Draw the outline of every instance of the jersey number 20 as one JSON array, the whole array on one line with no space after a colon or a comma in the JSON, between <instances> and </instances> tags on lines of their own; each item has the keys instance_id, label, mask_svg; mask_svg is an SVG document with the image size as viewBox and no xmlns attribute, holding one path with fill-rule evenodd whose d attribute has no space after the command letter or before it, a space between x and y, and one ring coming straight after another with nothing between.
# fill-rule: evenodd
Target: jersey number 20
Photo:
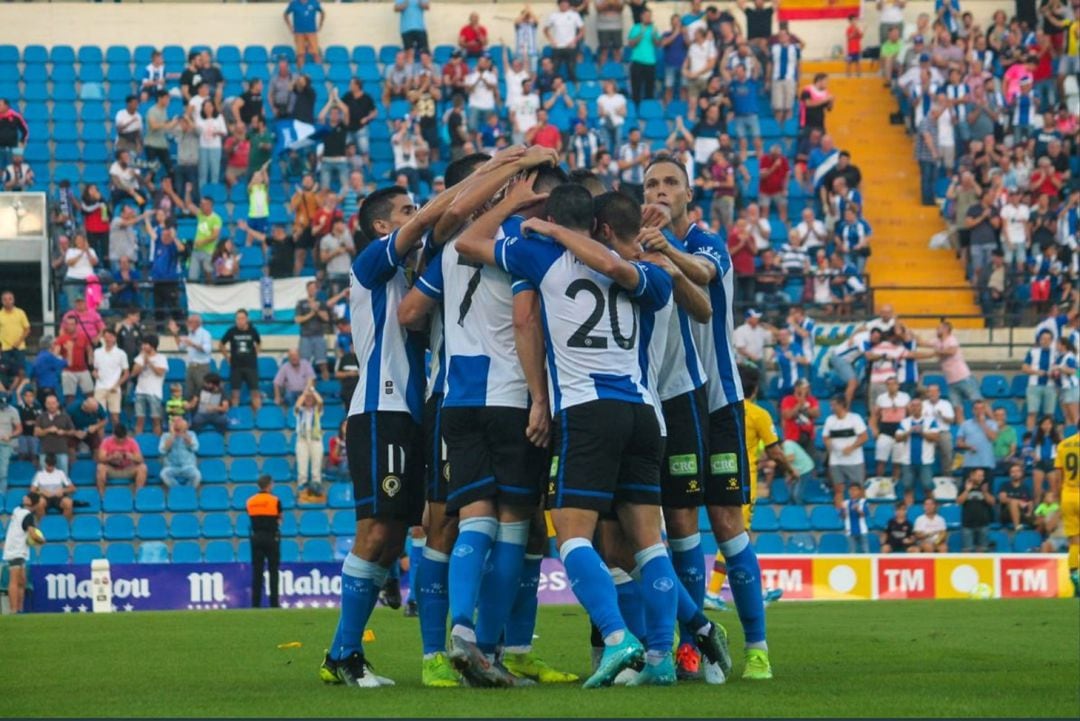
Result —
<instances>
[{"instance_id":1,"label":"jersey number 20","mask_svg":"<svg viewBox=\"0 0 1080 721\"><path fill-rule=\"evenodd\" d=\"M582 290L593 296L595 305L593 311L584 322L570 337L567 342L568 347L599 349L606 349L609 345L606 337L590 334L601 320L605 306L605 295L597 284L587 279L577 279L568 286L565 292L566 296L574 300ZM626 294L625 290L616 285L611 285L608 291L606 300L613 340L618 347L627 350L634 348L637 336L637 315L632 315L632 328L629 336L623 336L620 331L617 302L620 293Z\"/></svg>"}]
</instances>

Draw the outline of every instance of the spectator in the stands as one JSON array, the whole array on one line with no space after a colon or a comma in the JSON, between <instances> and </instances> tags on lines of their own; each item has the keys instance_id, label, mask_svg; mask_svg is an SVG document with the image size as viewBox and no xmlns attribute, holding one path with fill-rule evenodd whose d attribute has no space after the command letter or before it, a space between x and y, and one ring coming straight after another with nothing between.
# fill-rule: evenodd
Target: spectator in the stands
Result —
<instances>
[{"instance_id":1,"label":"spectator in the stands","mask_svg":"<svg viewBox=\"0 0 1080 721\"><path fill-rule=\"evenodd\" d=\"M337 293L344 289L348 288L352 262L356 251L352 236L348 230L346 218L335 218L333 224L331 232L323 236L319 243L320 255L320 260L324 267L328 284L332 293Z\"/></svg>"},{"instance_id":2,"label":"spectator in the stands","mask_svg":"<svg viewBox=\"0 0 1080 721\"><path fill-rule=\"evenodd\" d=\"M133 202L138 206L142 206L146 203L144 182L138 170L132 163L131 152L124 150L119 150L116 154L116 159L109 167L111 202L115 205L126 202Z\"/></svg>"},{"instance_id":3,"label":"spectator in the stands","mask_svg":"<svg viewBox=\"0 0 1080 721\"><path fill-rule=\"evenodd\" d=\"M799 44L793 41L789 32L782 28L777 34L770 48L771 71L770 86L770 94L771 104L777 123L783 126L792 115L796 97L801 51Z\"/></svg>"},{"instance_id":4,"label":"spectator in the stands","mask_svg":"<svg viewBox=\"0 0 1080 721\"><path fill-rule=\"evenodd\" d=\"M3 167L2 177L4 190L14 192L29 190L35 183L35 173L29 164L25 161L23 148L15 147L10 152L11 162Z\"/></svg>"},{"instance_id":5,"label":"spectator in the stands","mask_svg":"<svg viewBox=\"0 0 1080 721\"><path fill-rule=\"evenodd\" d=\"M78 329L76 316L66 316L61 324L61 332L55 342L66 365L63 369L61 376L64 397L67 402L74 400L77 390L87 395L93 391L93 381L89 368L91 360L92 348L88 335Z\"/></svg>"},{"instance_id":6,"label":"spectator in the stands","mask_svg":"<svg viewBox=\"0 0 1080 721\"><path fill-rule=\"evenodd\" d=\"M597 0L595 5L597 17L596 22L598 52L597 57L597 65L602 68L610 60L617 63L622 61L623 27L623 14L624 4L623 0Z\"/></svg>"},{"instance_id":7,"label":"spectator in the stands","mask_svg":"<svg viewBox=\"0 0 1080 721\"><path fill-rule=\"evenodd\" d=\"M790 177L790 167L787 159L783 154L783 149L779 143L774 143L770 148L769 153L760 159L759 199L761 206L761 215L767 218L769 214L770 203L775 203L781 223L788 225L788 185Z\"/></svg>"},{"instance_id":8,"label":"spectator in the stands","mask_svg":"<svg viewBox=\"0 0 1080 721\"><path fill-rule=\"evenodd\" d=\"M675 100L684 99L687 94L683 91L682 70L687 54L689 45L682 23L682 16L675 12L671 17L669 30L662 35L659 42L664 58L664 70L663 83L665 104ZM697 107L691 106L688 115L688 119L692 120L697 116Z\"/></svg>"},{"instance_id":9,"label":"spectator in the stands","mask_svg":"<svg viewBox=\"0 0 1080 721\"><path fill-rule=\"evenodd\" d=\"M761 133L758 112L759 81L749 76L744 64L738 64L735 68L732 81L728 84L732 107L735 137L739 142L740 152L744 158L748 151L748 139L752 143L755 154L760 157L762 150Z\"/></svg>"},{"instance_id":10,"label":"spectator in the stands","mask_svg":"<svg viewBox=\"0 0 1080 721\"><path fill-rule=\"evenodd\" d=\"M258 355L261 343L261 337L257 329L251 325L248 313L244 308L236 312L234 325L228 329L219 344L222 355L230 367L230 378L231 406L238 406L240 401L241 385L245 385L250 392L252 409L257 412L262 402L259 388Z\"/></svg>"},{"instance_id":11,"label":"spectator in the stands","mask_svg":"<svg viewBox=\"0 0 1080 721\"><path fill-rule=\"evenodd\" d=\"M802 346L794 342L792 332L785 327L777 330L775 334L776 343L773 349L773 356L777 367L778 381L777 388L781 396L785 396L794 392L797 381L805 381L811 359L803 353Z\"/></svg>"},{"instance_id":12,"label":"spectator in the stands","mask_svg":"<svg viewBox=\"0 0 1080 721\"><path fill-rule=\"evenodd\" d=\"M295 78L291 70L288 58L283 55L278 57L276 71L270 81L269 88L269 100L273 116L280 119L288 118Z\"/></svg>"},{"instance_id":13,"label":"spectator in the stands","mask_svg":"<svg viewBox=\"0 0 1080 721\"><path fill-rule=\"evenodd\" d=\"M1000 504L1000 520L1003 525L1011 525L1014 530L1020 530L1024 524L1031 525L1034 519L1035 504L1030 491L1025 481L1025 470L1022 462L1015 462L1009 465L1008 474L1008 482L1001 487L998 496L998 500Z\"/></svg>"},{"instance_id":14,"label":"spectator in the stands","mask_svg":"<svg viewBox=\"0 0 1080 721\"><path fill-rule=\"evenodd\" d=\"M470 59L479 57L486 51L488 44L488 31L480 22L480 17L478 13L474 12L469 15L468 23L460 29L458 40L458 46Z\"/></svg>"},{"instance_id":15,"label":"spectator in the stands","mask_svg":"<svg viewBox=\"0 0 1080 721\"><path fill-rule=\"evenodd\" d=\"M113 217L109 224L108 259L111 264L117 265L121 257L127 257L130 261L139 261L137 226L148 214L138 214L135 208L129 204L124 204L120 213Z\"/></svg>"},{"instance_id":16,"label":"spectator in the stands","mask_svg":"<svg viewBox=\"0 0 1080 721\"><path fill-rule=\"evenodd\" d=\"M199 445L197 435L189 430L186 420L181 416L172 419L168 433L162 435L159 444L159 452L164 460L160 475L163 484L169 489L179 485L190 485L197 488L203 478L196 462Z\"/></svg>"},{"instance_id":17,"label":"spectator in the stands","mask_svg":"<svg viewBox=\"0 0 1080 721\"><path fill-rule=\"evenodd\" d=\"M1053 478L1058 445L1063 440L1052 415L1044 415L1040 417L1032 439L1032 443L1034 451L1034 466L1032 472L1033 489L1036 495L1041 495L1047 478Z\"/></svg>"},{"instance_id":18,"label":"spectator in the stands","mask_svg":"<svg viewBox=\"0 0 1080 721\"><path fill-rule=\"evenodd\" d=\"M223 143L223 148L225 163L225 186L231 188L236 184L245 182L249 166L251 144L246 132L246 128L243 122L237 121L229 128L230 133Z\"/></svg>"},{"instance_id":19,"label":"spectator in the stands","mask_svg":"<svg viewBox=\"0 0 1080 721\"><path fill-rule=\"evenodd\" d=\"M910 401L907 416L901 421L894 436L897 446L894 456L894 462L900 465L900 478L904 492L905 502L910 505L914 500L914 491L916 479L925 496L929 495L934 488L933 477L933 465L936 445L941 431L933 417L926 415L921 398L916 397Z\"/></svg>"},{"instance_id":20,"label":"spectator in the stands","mask_svg":"<svg viewBox=\"0 0 1080 721\"><path fill-rule=\"evenodd\" d=\"M285 9L284 14L285 24L293 35L296 49L297 67L302 70L306 62L306 57L309 52L316 64L321 64L322 60L318 37L318 33L324 24L326 16L319 0L290 0Z\"/></svg>"},{"instance_id":21,"label":"spectator in the stands","mask_svg":"<svg viewBox=\"0 0 1080 721\"><path fill-rule=\"evenodd\" d=\"M181 310L179 295L181 277L180 258L186 247L178 240L174 228L161 228L159 236L154 244L150 275L153 285L153 303L159 328L165 329L167 320L176 316Z\"/></svg>"},{"instance_id":22,"label":"spectator in the stands","mask_svg":"<svg viewBox=\"0 0 1080 721\"><path fill-rule=\"evenodd\" d=\"M428 40L424 15L430 7L429 0L395 0L394 10L401 14L399 25L402 44L402 48L410 48L419 51L428 49Z\"/></svg>"},{"instance_id":23,"label":"spectator in the stands","mask_svg":"<svg viewBox=\"0 0 1080 721\"><path fill-rule=\"evenodd\" d=\"M818 248L823 248L829 240L829 233L822 221L815 218L813 208L807 207L802 210L800 223L794 227L798 233L802 243L802 248L809 254L813 256Z\"/></svg>"},{"instance_id":24,"label":"spectator in the stands","mask_svg":"<svg viewBox=\"0 0 1080 721\"><path fill-rule=\"evenodd\" d=\"M26 339L30 336L31 326L25 311L15 305L14 293L6 289L0 296L0 382L7 383L24 369L25 361Z\"/></svg>"},{"instance_id":25,"label":"spectator in the stands","mask_svg":"<svg viewBox=\"0 0 1080 721\"><path fill-rule=\"evenodd\" d=\"M212 358L213 340L209 332L202 324L202 319L200 315L193 313L188 315L185 323L188 331L186 335L180 336L180 326L174 321L170 321L168 328L169 333L173 336L177 349L184 351L185 373L185 397L192 397L202 386L202 380L210 370L210 366Z\"/></svg>"},{"instance_id":26,"label":"spectator in the stands","mask_svg":"<svg viewBox=\"0 0 1080 721\"><path fill-rule=\"evenodd\" d=\"M37 387L37 399L43 402L46 396L53 393L59 394L62 390L62 373L67 364L60 344L55 341L53 337L45 335L39 340L39 352L35 357L30 369L29 378Z\"/></svg>"},{"instance_id":27,"label":"spectator in the stands","mask_svg":"<svg viewBox=\"0 0 1080 721\"><path fill-rule=\"evenodd\" d=\"M59 510L69 522L73 519L74 511L73 495L75 488L68 475L66 468L60 466L57 454L47 452L42 459L42 467L35 474L31 482L30 492L37 495L40 501L31 509L38 518L42 517L51 509Z\"/></svg>"},{"instance_id":28,"label":"spectator in the stands","mask_svg":"<svg viewBox=\"0 0 1080 721\"><path fill-rule=\"evenodd\" d=\"M8 486L8 477L9 465L12 454L17 450L18 439L22 436L23 430L20 412L9 404L8 394L0 392L0 495L6 494Z\"/></svg>"},{"instance_id":29,"label":"spectator in the stands","mask_svg":"<svg viewBox=\"0 0 1080 721\"><path fill-rule=\"evenodd\" d=\"M94 350L93 359L95 383L94 397L109 413L114 427L119 424L122 403L123 387L129 376L129 361L126 353L117 346L115 329L106 328L103 333L103 345Z\"/></svg>"},{"instance_id":30,"label":"spectator in the stands","mask_svg":"<svg viewBox=\"0 0 1080 721\"><path fill-rule=\"evenodd\" d=\"M1028 383L1026 391L1026 399L1027 415L1026 426L1029 431L1034 431L1036 417L1040 415L1052 415L1056 409L1057 395L1051 374L1055 352L1053 333L1048 329L1039 330L1035 346L1028 350L1020 372L1028 375Z\"/></svg>"},{"instance_id":31,"label":"spectator in the stands","mask_svg":"<svg viewBox=\"0 0 1080 721\"><path fill-rule=\"evenodd\" d=\"M298 302L295 311L295 321L300 327L300 342L297 357L303 360L307 367L317 369L324 380L328 379L326 334L330 331L330 313L326 304L318 297L318 284L314 281L309 281L306 285L306 297Z\"/></svg>"},{"instance_id":32,"label":"spectator in the stands","mask_svg":"<svg viewBox=\"0 0 1080 721\"><path fill-rule=\"evenodd\" d=\"M643 99L651 99L655 96L656 70L658 62L658 51L660 44L660 34L653 23L651 10L645 9L641 13L640 18L630 30L626 44L630 49L630 71L631 96L636 106Z\"/></svg>"},{"instance_id":33,"label":"spectator in the stands","mask_svg":"<svg viewBox=\"0 0 1080 721\"><path fill-rule=\"evenodd\" d=\"M1052 373L1066 424L1075 426L1080 418L1080 382L1077 351L1074 341L1062 334L1057 340L1056 347L1057 351L1052 369ZM1073 249L1074 255L1078 251Z\"/></svg>"},{"instance_id":34,"label":"spectator in the stands","mask_svg":"<svg viewBox=\"0 0 1080 721\"><path fill-rule=\"evenodd\" d=\"M979 385L966 362L958 338L954 335L952 323L943 319L939 325L936 334L937 339L933 345L949 388L948 392L949 398L955 410L957 421L961 423L964 419L963 402L972 402L983 399Z\"/></svg>"},{"instance_id":35,"label":"spectator in the stands","mask_svg":"<svg viewBox=\"0 0 1080 721\"><path fill-rule=\"evenodd\" d=\"M139 95L128 95L125 100L125 106L116 112L114 120L114 129L117 135L114 147L117 151L122 150L129 151L137 155L142 152L143 134L143 119L139 112Z\"/></svg>"},{"instance_id":36,"label":"spectator in the stands","mask_svg":"<svg viewBox=\"0 0 1080 721\"><path fill-rule=\"evenodd\" d=\"M108 287L110 308L125 308L137 305L141 302L141 296L139 283L142 279L140 272L135 268L135 262L127 256L121 256L112 275L112 280Z\"/></svg>"},{"instance_id":37,"label":"spectator in the stands","mask_svg":"<svg viewBox=\"0 0 1080 721\"><path fill-rule=\"evenodd\" d=\"M996 471L999 475L1005 473L1010 465L1019 458L1019 442L1015 428L1007 423L1005 407L993 408L992 415L999 428L998 434L993 443L994 453L996 464Z\"/></svg>"},{"instance_id":38,"label":"spectator in the stands","mask_svg":"<svg viewBox=\"0 0 1080 721\"><path fill-rule=\"evenodd\" d=\"M191 426L194 431L198 432L209 426L223 434L228 430L229 422L227 415L230 405L224 394L222 378L216 373L209 372L202 376L200 385L191 396L186 407L192 412L192 421Z\"/></svg>"},{"instance_id":39,"label":"spectator in the stands","mask_svg":"<svg viewBox=\"0 0 1080 721\"><path fill-rule=\"evenodd\" d=\"M993 445L999 429L997 424L989 415L985 401L979 399L973 403L972 416L960 424L955 445L957 449L964 451L963 469L980 468L986 469L991 474L996 464Z\"/></svg>"},{"instance_id":40,"label":"spectator in the stands","mask_svg":"<svg viewBox=\"0 0 1080 721\"><path fill-rule=\"evenodd\" d=\"M16 148L20 148L28 142L29 134L29 127L21 113L13 108L7 98L0 97L0 167L7 167L11 159L11 155Z\"/></svg>"},{"instance_id":41,"label":"spectator in the stands","mask_svg":"<svg viewBox=\"0 0 1080 721\"><path fill-rule=\"evenodd\" d=\"M882 553L916 553L921 550L917 544L912 525L907 516L907 506L903 501L895 503L895 516L888 521L882 540Z\"/></svg>"},{"instance_id":42,"label":"spectator in the stands","mask_svg":"<svg viewBox=\"0 0 1080 721\"><path fill-rule=\"evenodd\" d=\"M765 359L765 348L772 339L772 332L769 326L762 321L762 315L758 310L751 308L744 313L745 322L735 329L732 338L736 353L742 361L751 363L763 372Z\"/></svg>"},{"instance_id":43,"label":"spectator in the stands","mask_svg":"<svg viewBox=\"0 0 1080 721\"><path fill-rule=\"evenodd\" d=\"M938 120L943 109L935 104L929 112L925 113L916 127L915 155L919 166L920 178L920 193L922 206L936 206L934 184L940 160L940 153L938 145Z\"/></svg>"},{"instance_id":44,"label":"spectator in the stands","mask_svg":"<svg viewBox=\"0 0 1080 721\"><path fill-rule=\"evenodd\" d=\"M87 396L80 402L76 401L68 405L67 413L73 423L73 429L68 438L68 451L70 457L75 457L81 444L85 444L93 457L99 447L104 436L104 432L108 417L106 410L91 396Z\"/></svg>"},{"instance_id":45,"label":"spectator in the stands","mask_svg":"<svg viewBox=\"0 0 1080 721\"><path fill-rule=\"evenodd\" d=\"M148 470L139 446L135 439L129 436L126 426L122 424L116 424L112 435L102 441L97 451L96 481L99 493L104 494L108 479L133 479L135 492L146 484Z\"/></svg>"},{"instance_id":46,"label":"spectator in the stands","mask_svg":"<svg viewBox=\"0 0 1080 721\"><path fill-rule=\"evenodd\" d=\"M198 181L201 188L207 184L220 182L223 139L228 136L228 130L224 119L213 100L208 99L203 102L196 116L195 125L199 135L199 158ZM318 0L307 0L314 3Z\"/></svg>"},{"instance_id":47,"label":"spectator in the stands","mask_svg":"<svg viewBox=\"0 0 1080 721\"><path fill-rule=\"evenodd\" d=\"M993 519L993 508L995 500L987 480L987 471L982 468L974 468L967 472L962 489L957 497L957 504L961 506L961 531L963 552L983 552L989 550L988 528Z\"/></svg>"},{"instance_id":48,"label":"spectator in the stands","mask_svg":"<svg viewBox=\"0 0 1080 721\"><path fill-rule=\"evenodd\" d=\"M585 35L585 25L581 14L571 8L571 0L559 0L557 11L551 13L545 21L543 31L551 49L552 58L556 72L570 82L576 82L576 66L578 47Z\"/></svg>"},{"instance_id":49,"label":"spectator in the stands","mask_svg":"<svg viewBox=\"0 0 1080 721\"><path fill-rule=\"evenodd\" d=\"M943 553L947 551L947 525L945 520L938 512L937 502L931 498L927 498L923 504L924 513L916 518L914 525L914 535L920 551L928 553Z\"/></svg>"},{"instance_id":50,"label":"spectator in the stands","mask_svg":"<svg viewBox=\"0 0 1080 721\"><path fill-rule=\"evenodd\" d=\"M237 278L239 271L240 255L233 244L231 238L224 238L218 242L211 259L214 275L213 279L215 284L226 284L234 282Z\"/></svg>"},{"instance_id":51,"label":"spectator in the stands","mask_svg":"<svg viewBox=\"0 0 1080 721\"><path fill-rule=\"evenodd\" d=\"M821 414L820 402L812 395L809 381L804 378L796 381L790 394L782 398L780 405L780 414L782 421L783 439L797 443L806 453L813 453L815 426Z\"/></svg>"},{"instance_id":52,"label":"spectator in the stands","mask_svg":"<svg viewBox=\"0 0 1080 721\"><path fill-rule=\"evenodd\" d=\"M50 454L54 455L58 466L67 473L69 468L68 439L74 432L74 426L71 418L61 406L59 398L55 395L47 395L44 400L44 410L38 418L35 434L40 441L40 449L39 464L44 465L45 457Z\"/></svg>"},{"instance_id":53,"label":"spectator in the stands","mask_svg":"<svg viewBox=\"0 0 1080 721\"><path fill-rule=\"evenodd\" d=\"M849 539L851 552L866 554L870 552L869 543L869 532L868 503L864 496L865 490L861 484L854 484L849 487L850 497L842 503L839 511L844 523L844 529Z\"/></svg>"},{"instance_id":54,"label":"spectator in the stands","mask_svg":"<svg viewBox=\"0 0 1080 721\"><path fill-rule=\"evenodd\" d=\"M164 381L168 368L168 362L164 355L158 352L159 341L158 336L151 334L144 337L140 354L135 358L130 374L137 379L135 391L135 434L143 433L146 418L150 417L154 434L160 436L162 428Z\"/></svg>"},{"instance_id":55,"label":"spectator in the stands","mask_svg":"<svg viewBox=\"0 0 1080 721\"><path fill-rule=\"evenodd\" d=\"M323 433L320 420L323 409L323 399L315 389L313 378L295 399L293 409L295 420L295 451L297 462L297 481L302 500L312 501L322 497Z\"/></svg>"},{"instance_id":56,"label":"spectator in the stands","mask_svg":"<svg viewBox=\"0 0 1080 721\"><path fill-rule=\"evenodd\" d=\"M72 318L75 322L78 334L82 335L90 346L96 345L105 327L105 323L97 311L89 307L86 297L79 296L76 300L74 307L64 314L63 319Z\"/></svg>"},{"instance_id":57,"label":"spectator in the stands","mask_svg":"<svg viewBox=\"0 0 1080 721\"><path fill-rule=\"evenodd\" d=\"M96 277L95 267L99 262L99 258L95 251L89 246L86 236L77 232L74 236L74 247L69 247L64 256L64 262L66 269L63 285L68 307L74 307L76 300L80 297L85 297L88 282L92 277Z\"/></svg>"},{"instance_id":58,"label":"spectator in the stands","mask_svg":"<svg viewBox=\"0 0 1080 721\"><path fill-rule=\"evenodd\" d=\"M830 400L832 413L825 421L822 432L824 442L828 451L828 476L833 488L834 502L837 507L841 505L845 489L852 485L861 485L865 482L866 472L864 455L862 449L868 438L867 426L863 419L856 413L850 411L846 399L841 396L836 396Z\"/></svg>"},{"instance_id":59,"label":"spectator in the stands","mask_svg":"<svg viewBox=\"0 0 1080 721\"><path fill-rule=\"evenodd\" d=\"M37 425L37 419L44 409L37 398L37 394L32 386L28 384L23 384L17 408L19 415L22 432L17 441L17 453L20 460L30 461L36 464L40 444L35 432Z\"/></svg>"},{"instance_id":60,"label":"spectator in the stands","mask_svg":"<svg viewBox=\"0 0 1080 721\"><path fill-rule=\"evenodd\" d=\"M279 405L292 406L315 379L315 375L312 365L307 358L301 356L300 352L296 348L288 350L286 362L282 363L275 376L273 383L275 403Z\"/></svg>"},{"instance_id":61,"label":"spectator in the stands","mask_svg":"<svg viewBox=\"0 0 1080 721\"><path fill-rule=\"evenodd\" d=\"M213 198L203 195L197 207L190 199L190 195L185 195L185 209L194 215L196 220L196 228L189 265L188 280L192 282L205 282L213 277L212 257L221 236L223 225L222 216L215 212Z\"/></svg>"},{"instance_id":62,"label":"spectator in the stands","mask_svg":"<svg viewBox=\"0 0 1080 721\"><path fill-rule=\"evenodd\" d=\"M178 123L170 132L176 138L177 151L176 155L175 182L178 192L185 193L190 192L192 196L196 198L200 197L199 174L200 134L196 121L195 108L189 105L178 119Z\"/></svg>"}]
</instances>

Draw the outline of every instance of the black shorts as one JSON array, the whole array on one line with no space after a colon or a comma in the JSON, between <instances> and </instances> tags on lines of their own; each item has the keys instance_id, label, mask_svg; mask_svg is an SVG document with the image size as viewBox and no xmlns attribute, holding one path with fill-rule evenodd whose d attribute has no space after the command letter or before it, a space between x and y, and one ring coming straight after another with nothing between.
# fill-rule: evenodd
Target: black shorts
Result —
<instances>
[{"instance_id":1,"label":"black shorts","mask_svg":"<svg viewBox=\"0 0 1080 721\"><path fill-rule=\"evenodd\" d=\"M62 502L65 496L48 496L44 498L46 511L53 509L58 511L62 511Z\"/></svg>"},{"instance_id":2,"label":"black shorts","mask_svg":"<svg viewBox=\"0 0 1080 721\"><path fill-rule=\"evenodd\" d=\"M442 432L442 408L443 394L432 394L425 404L423 418L425 476L425 493L427 501L433 503L446 503L449 487L449 465L447 461L447 449Z\"/></svg>"},{"instance_id":3,"label":"black shorts","mask_svg":"<svg viewBox=\"0 0 1080 721\"><path fill-rule=\"evenodd\" d=\"M244 365L242 366L231 366L229 380L231 391L239 391L242 385L246 385L249 391L259 391L259 380L258 369L256 365Z\"/></svg>"},{"instance_id":4,"label":"black shorts","mask_svg":"<svg viewBox=\"0 0 1080 721\"><path fill-rule=\"evenodd\" d=\"M296 249L311 250L314 246L314 238L311 227L309 227L302 230L294 239Z\"/></svg>"},{"instance_id":5,"label":"black shorts","mask_svg":"<svg viewBox=\"0 0 1080 721\"><path fill-rule=\"evenodd\" d=\"M548 506L553 509L570 508L593 510L605 514L617 503L630 503L642 505L661 505L660 468L663 446L655 411L650 405L613 400L597 400L562 410L555 419L553 437L554 457L551 462L548 490Z\"/></svg>"},{"instance_id":6,"label":"black shorts","mask_svg":"<svg viewBox=\"0 0 1080 721\"><path fill-rule=\"evenodd\" d=\"M353 482L357 521L372 518L400 520L410 525L420 524L423 508L423 463L422 430L409 413L388 411L350 415L347 422L346 443L350 474Z\"/></svg>"},{"instance_id":7,"label":"black shorts","mask_svg":"<svg viewBox=\"0 0 1080 721\"><path fill-rule=\"evenodd\" d=\"M662 410L667 428L666 445L660 471L663 506L671 508L696 508L703 505L708 465L708 448L706 434L709 424L705 386L662 402Z\"/></svg>"},{"instance_id":8,"label":"black shorts","mask_svg":"<svg viewBox=\"0 0 1080 721\"><path fill-rule=\"evenodd\" d=\"M621 30L597 30L598 45L599 49L617 50L622 48L623 42L623 35Z\"/></svg>"},{"instance_id":9,"label":"black shorts","mask_svg":"<svg viewBox=\"0 0 1080 721\"><path fill-rule=\"evenodd\" d=\"M18 567L22 567L27 564L27 560L24 558L15 558L4 561L8 566L13 568Z\"/></svg>"},{"instance_id":10,"label":"black shorts","mask_svg":"<svg viewBox=\"0 0 1080 721\"><path fill-rule=\"evenodd\" d=\"M442 432L446 442L449 465L449 492L447 496L447 512L455 515L462 507L479 500L491 498L505 505L535 508L542 496L544 473L547 468L547 451L533 446L525 435L528 422L528 410L503 407L447 407L442 408Z\"/></svg>"},{"instance_id":11,"label":"black shorts","mask_svg":"<svg viewBox=\"0 0 1080 721\"><path fill-rule=\"evenodd\" d=\"M708 443L709 451L709 473L705 493L705 503L709 506L741 506L749 503L749 468L746 444L744 405L742 401L736 401L710 414Z\"/></svg>"}]
</instances>

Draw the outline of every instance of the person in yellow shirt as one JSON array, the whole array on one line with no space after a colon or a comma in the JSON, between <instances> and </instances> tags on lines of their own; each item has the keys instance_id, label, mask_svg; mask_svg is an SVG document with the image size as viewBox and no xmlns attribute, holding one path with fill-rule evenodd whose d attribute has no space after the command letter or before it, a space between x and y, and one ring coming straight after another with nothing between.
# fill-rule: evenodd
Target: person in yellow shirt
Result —
<instances>
[{"instance_id":1,"label":"person in yellow shirt","mask_svg":"<svg viewBox=\"0 0 1080 721\"><path fill-rule=\"evenodd\" d=\"M1060 501L1062 521L1068 545L1068 563L1075 595L1080 596L1080 433L1075 433L1058 443L1055 467L1058 471L1055 483Z\"/></svg>"},{"instance_id":2,"label":"person in yellow shirt","mask_svg":"<svg viewBox=\"0 0 1080 721\"><path fill-rule=\"evenodd\" d=\"M739 371L746 399L744 404L750 481L750 503L743 506L745 528L750 529L752 512L758 493L758 467L762 451L776 463L778 469L791 481L798 477L785 455L770 414L755 403L760 382L760 372L755 368L740 364ZM726 565L722 557L718 555L715 560L706 600L706 607L722 610L725 606L719 595L726 578ZM778 588L765 593L766 603L778 600L782 593ZM805 383L805 379L798 382Z\"/></svg>"},{"instance_id":3,"label":"person in yellow shirt","mask_svg":"<svg viewBox=\"0 0 1080 721\"><path fill-rule=\"evenodd\" d=\"M15 305L15 297L11 291L4 291L0 297L0 380L6 388L24 366L26 343L31 328L26 313Z\"/></svg>"}]
</instances>

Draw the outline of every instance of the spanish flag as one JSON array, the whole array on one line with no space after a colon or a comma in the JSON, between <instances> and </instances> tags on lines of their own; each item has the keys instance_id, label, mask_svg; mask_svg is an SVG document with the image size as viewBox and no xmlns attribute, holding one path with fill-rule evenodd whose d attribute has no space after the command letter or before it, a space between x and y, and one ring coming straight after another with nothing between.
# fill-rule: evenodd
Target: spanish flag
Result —
<instances>
[{"instance_id":1,"label":"spanish flag","mask_svg":"<svg viewBox=\"0 0 1080 721\"><path fill-rule=\"evenodd\" d=\"M780 20L803 20L847 18L852 15L860 15L861 5L860 0L782 0L779 7L778 16Z\"/></svg>"}]
</instances>

